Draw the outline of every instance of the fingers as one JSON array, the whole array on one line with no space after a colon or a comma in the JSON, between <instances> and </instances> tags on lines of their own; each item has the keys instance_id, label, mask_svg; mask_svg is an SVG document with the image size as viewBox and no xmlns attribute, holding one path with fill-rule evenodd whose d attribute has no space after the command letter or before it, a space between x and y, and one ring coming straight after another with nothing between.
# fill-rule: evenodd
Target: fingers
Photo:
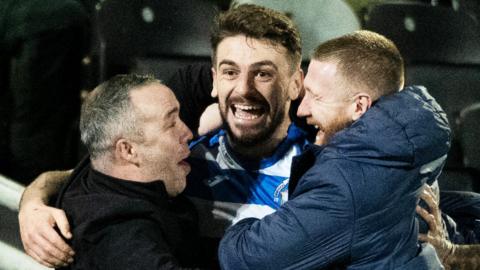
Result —
<instances>
[{"instance_id":1,"label":"fingers","mask_svg":"<svg viewBox=\"0 0 480 270\"><path fill-rule=\"evenodd\" d=\"M314 144L318 145L322 145L326 143L326 135L324 131L320 130L318 130L315 140Z\"/></svg>"},{"instance_id":2,"label":"fingers","mask_svg":"<svg viewBox=\"0 0 480 270\"><path fill-rule=\"evenodd\" d=\"M441 213L434 193L430 187L431 186L425 185L425 189L422 192L420 196L425 202L428 206L431 214L436 218L437 223L441 221Z\"/></svg>"},{"instance_id":3,"label":"fingers","mask_svg":"<svg viewBox=\"0 0 480 270\"><path fill-rule=\"evenodd\" d=\"M417 205L416 210L417 213L425 220L429 227L429 231L432 233L436 234L437 233L437 229L435 217L426 210L423 208Z\"/></svg>"},{"instance_id":4,"label":"fingers","mask_svg":"<svg viewBox=\"0 0 480 270\"><path fill-rule=\"evenodd\" d=\"M438 202L438 199L436 194L433 190L431 186L427 184L424 184L424 190L429 194L431 195L435 202Z\"/></svg>"},{"instance_id":5,"label":"fingers","mask_svg":"<svg viewBox=\"0 0 480 270\"><path fill-rule=\"evenodd\" d=\"M29 250L25 249L26 253L30 256L36 261L41 264L49 268L62 267L59 265L57 266L49 263L45 261L43 261L33 250Z\"/></svg>"},{"instance_id":6,"label":"fingers","mask_svg":"<svg viewBox=\"0 0 480 270\"><path fill-rule=\"evenodd\" d=\"M42 239L46 241L41 243L45 243L45 247L50 254L58 258L69 257L73 257L74 253L73 249L67 244L57 232L57 231L52 228L49 228L49 229L42 232L41 235Z\"/></svg>"},{"instance_id":7,"label":"fingers","mask_svg":"<svg viewBox=\"0 0 480 270\"><path fill-rule=\"evenodd\" d=\"M63 236L64 237L68 239L71 239L72 235L70 231L70 228L67 217L66 216L64 211L54 211L52 214L54 219L60 232Z\"/></svg>"},{"instance_id":8,"label":"fingers","mask_svg":"<svg viewBox=\"0 0 480 270\"><path fill-rule=\"evenodd\" d=\"M73 258L67 254L60 251L51 243L47 240L41 237L36 236L34 243L27 248L25 248L27 254L31 256L40 263L46 266L50 267L54 266L55 267L67 266L69 263L73 262Z\"/></svg>"},{"instance_id":9,"label":"fingers","mask_svg":"<svg viewBox=\"0 0 480 270\"><path fill-rule=\"evenodd\" d=\"M429 242L430 238L427 234L418 234L418 237L419 241L424 242Z\"/></svg>"},{"instance_id":10,"label":"fingers","mask_svg":"<svg viewBox=\"0 0 480 270\"><path fill-rule=\"evenodd\" d=\"M210 105L209 105L202 114L200 118L198 130L198 134L200 135L204 135L221 127L221 126L223 122L220 112L219 108L218 103L214 103Z\"/></svg>"},{"instance_id":11,"label":"fingers","mask_svg":"<svg viewBox=\"0 0 480 270\"><path fill-rule=\"evenodd\" d=\"M64 266L73 261L73 251L63 240L52 227L45 226L40 228L36 233L28 233L28 239L25 239L24 243L24 247L27 253L39 262L45 265L50 264L56 266Z\"/></svg>"},{"instance_id":12,"label":"fingers","mask_svg":"<svg viewBox=\"0 0 480 270\"><path fill-rule=\"evenodd\" d=\"M36 205L31 207L26 207L20 211L19 215L20 233L24 248L27 254L43 265L50 267L53 266L64 266L73 261L74 252L71 248L58 233L55 229L56 225L64 236L71 237L67 218L62 210L57 209L43 205Z\"/></svg>"}]
</instances>

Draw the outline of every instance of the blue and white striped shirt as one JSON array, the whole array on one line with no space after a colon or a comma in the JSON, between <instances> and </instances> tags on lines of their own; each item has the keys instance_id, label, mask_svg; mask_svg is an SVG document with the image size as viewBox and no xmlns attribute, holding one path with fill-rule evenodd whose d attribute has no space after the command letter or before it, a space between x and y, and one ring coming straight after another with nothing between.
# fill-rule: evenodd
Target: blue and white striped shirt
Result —
<instances>
[{"instance_id":1,"label":"blue and white striped shirt","mask_svg":"<svg viewBox=\"0 0 480 270\"><path fill-rule=\"evenodd\" d=\"M272 155L259 161L254 164L250 161L240 160L233 152L227 142L227 137L223 129L215 134L202 137L190 145L192 153L189 161L192 168L185 193L195 204L199 213L201 236L217 238L222 236L226 228L242 219L250 217L261 218L275 211L288 199L288 184L292 158L301 153L304 146L308 144L306 132L292 124L289 128L287 137L283 140Z\"/></svg>"}]
</instances>

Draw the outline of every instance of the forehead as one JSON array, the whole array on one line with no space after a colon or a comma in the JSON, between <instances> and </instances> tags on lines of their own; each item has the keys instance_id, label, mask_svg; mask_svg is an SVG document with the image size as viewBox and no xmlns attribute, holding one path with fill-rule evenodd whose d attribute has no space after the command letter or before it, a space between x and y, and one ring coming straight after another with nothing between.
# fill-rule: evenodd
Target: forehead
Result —
<instances>
[{"instance_id":1,"label":"forehead","mask_svg":"<svg viewBox=\"0 0 480 270\"><path fill-rule=\"evenodd\" d=\"M304 82L304 86L309 90L313 92L322 92L326 90L333 89L339 86L339 83L337 69L337 64L332 61L322 61L312 60L309 65L307 73Z\"/></svg>"},{"instance_id":2,"label":"forehead","mask_svg":"<svg viewBox=\"0 0 480 270\"><path fill-rule=\"evenodd\" d=\"M218 44L216 54L216 61L215 65L218 66L224 60L228 60L232 61L238 65L249 65L265 60L270 61L280 67L284 66L287 67L291 64L287 49L283 46L279 44L273 44L269 41L246 37L245 35L238 35L236 36L228 37L224 39Z\"/></svg>"},{"instance_id":3,"label":"forehead","mask_svg":"<svg viewBox=\"0 0 480 270\"><path fill-rule=\"evenodd\" d=\"M137 111L147 118L152 117L160 117L164 118L168 116L169 112L179 109L179 104L176 98L171 90L167 87L159 83L153 83L145 86L140 87L136 89L131 92L131 97L132 103Z\"/></svg>"}]
</instances>

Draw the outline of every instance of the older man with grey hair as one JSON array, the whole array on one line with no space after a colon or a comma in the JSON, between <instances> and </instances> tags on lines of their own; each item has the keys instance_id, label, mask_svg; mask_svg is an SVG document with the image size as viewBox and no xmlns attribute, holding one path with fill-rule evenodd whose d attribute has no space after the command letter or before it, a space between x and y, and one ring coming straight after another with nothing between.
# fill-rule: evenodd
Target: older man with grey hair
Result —
<instances>
[{"instance_id":1,"label":"older man with grey hair","mask_svg":"<svg viewBox=\"0 0 480 270\"><path fill-rule=\"evenodd\" d=\"M57 201L57 207L64 209L71 224L73 236L71 243L76 252L76 261L63 269L147 269L195 267L199 265L200 251L197 247L197 214L191 203L182 196L176 196L185 189L187 175L190 171L190 165L184 161L190 153L187 143L193 135L179 117L179 104L171 90L152 77L133 75L117 75L96 88L87 98L82 107L80 124L81 138L90 153L89 159L81 162L63 188Z\"/></svg>"}]
</instances>

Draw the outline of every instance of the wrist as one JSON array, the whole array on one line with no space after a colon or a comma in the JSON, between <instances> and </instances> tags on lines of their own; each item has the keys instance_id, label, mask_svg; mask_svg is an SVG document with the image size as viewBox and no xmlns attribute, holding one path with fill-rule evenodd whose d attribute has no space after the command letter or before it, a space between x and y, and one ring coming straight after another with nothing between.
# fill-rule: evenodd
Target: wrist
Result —
<instances>
[{"instance_id":1,"label":"wrist","mask_svg":"<svg viewBox=\"0 0 480 270\"><path fill-rule=\"evenodd\" d=\"M19 209L22 210L34 210L43 206L47 206L47 205L46 201L39 197L29 198L25 198L23 195L19 205Z\"/></svg>"},{"instance_id":2,"label":"wrist","mask_svg":"<svg viewBox=\"0 0 480 270\"><path fill-rule=\"evenodd\" d=\"M454 244L449 241L447 243L448 249L447 247L447 251L442 259L442 263L445 265L450 265L454 262L457 248L457 245Z\"/></svg>"}]
</instances>

